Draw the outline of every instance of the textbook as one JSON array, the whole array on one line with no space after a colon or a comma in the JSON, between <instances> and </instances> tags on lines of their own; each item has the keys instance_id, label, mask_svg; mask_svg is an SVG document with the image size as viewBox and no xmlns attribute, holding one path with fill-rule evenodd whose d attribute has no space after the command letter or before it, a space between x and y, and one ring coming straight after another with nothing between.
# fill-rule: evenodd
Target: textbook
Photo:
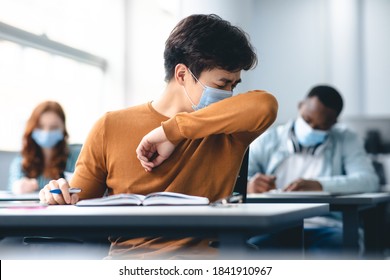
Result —
<instances>
[{"instance_id":1,"label":"textbook","mask_svg":"<svg viewBox=\"0 0 390 280\"><path fill-rule=\"evenodd\" d=\"M104 197L100 198L88 199L82 200L76 203L76 206L114 206L135 205L133 206L141 205L145 206L154 205L209 205L209 199L205 197L187 195L179 193L167 192L156 192L147 195L133 194L118 194Z\"/></svg>"}]
</instances>

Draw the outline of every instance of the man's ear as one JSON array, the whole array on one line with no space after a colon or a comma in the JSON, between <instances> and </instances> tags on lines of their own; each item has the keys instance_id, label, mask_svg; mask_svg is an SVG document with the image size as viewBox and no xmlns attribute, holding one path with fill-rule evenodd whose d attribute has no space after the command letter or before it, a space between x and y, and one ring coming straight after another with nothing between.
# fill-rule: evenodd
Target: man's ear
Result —
<instances>
[{"instance_id":1,"label":"man's ear","mask_svg":"<svg viewBox=\"0 0 390 280\"><path fill-rule=\"evenodd\" d=\"M184 83L185 76L187 73L187 67L183 64L177 64L175 68L175 80L176 80L178 84L183 85Z\"/></svg>"},{"instance_id":2,"label":"man's ear","mask_svg":"<svg viewBox=\"0 0 390 280\"><path fill-rule=\"evenodd\" d=\"M305 101L300 101L298 104L298 110L300 110L304 102Z\"/></svg>"}]
</instances>

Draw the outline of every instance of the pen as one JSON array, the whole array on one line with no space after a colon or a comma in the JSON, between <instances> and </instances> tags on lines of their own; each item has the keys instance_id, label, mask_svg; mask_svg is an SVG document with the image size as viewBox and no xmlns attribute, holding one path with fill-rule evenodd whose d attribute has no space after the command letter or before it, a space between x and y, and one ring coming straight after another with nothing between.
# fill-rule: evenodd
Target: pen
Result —
<instances>
[{"instance_id":1,"label":"pen","mask_svg":"<svg viewBox=\"0 0 390 280\"><path fill-rule=\"evenodd\" d=\"M81 188L69 188L68 190L70 194L76 193L80 193L81 192ZM58 194L62 194L61 189L54 189L50 190L50 193Z\"/></svg>"},{"instance_id":2,"label":"pen","mask_svg":"<svg viewBox=\"0 0 390 280\"><path fill-rule=\"evenodd\" d=\"M234 194L233 195L220 199L210 204L213 206L221 205L225 205L235 203L242 203L243 201L243 197L242 195Z\"/></svg>"}]
</instances>

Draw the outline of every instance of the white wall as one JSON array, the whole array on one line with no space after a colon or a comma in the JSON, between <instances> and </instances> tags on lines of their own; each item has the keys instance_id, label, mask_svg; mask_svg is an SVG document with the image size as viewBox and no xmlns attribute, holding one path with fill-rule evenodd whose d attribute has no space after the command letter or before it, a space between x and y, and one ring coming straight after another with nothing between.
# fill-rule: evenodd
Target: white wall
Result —
<instances>
[{"instance_id":1,"label":"white wall","mask_svg":"<svg viewBox=\"0 0 390 280\"><path fill-rule=\"evenodd\" d=\"M275 95L279 102L278 122L282 122L296 115L297 104L304 96L313 84L329 82L327 62L328 53L327 49L326 10L324 1L302 0L288 1L280 0L272 1L256 1L255 9L257 15L254 19L250 31L252 40L258 51L259 65L252 73L248 73L249 87L266 89Z\"/></svg>"},{"instance_id":2,"label":"white wall","mask_svg":"<svg viewBox=\"0 0 390 280\"><path fill-rule=\"evenodd\" d=\"M125 101L127 105L133 105L143 103L154 99L160 95L165 87L164 76L164 65L163 54L165 45L165 41L178 20L177 12L179 0L132 0L126 2L126 15L127 19L126 42L126 62L125 75L126 79L125 88L126 96Z\"/></svg>"},{"instance_id":3,"label":"white wall","mask_svg":"<svg viewBox=\"0 0 390 280\"><path fill-rule=\"evenodd\" d=\"M363 101L364 97L364 79L362 69L363 56L361 44L364 39L361 30L361 17L360 13L362 8L360 4L363 1L351 0L340 1L336 0L331 0L328 4L328 10L330 37L328 48L330 53L329 60L329 68L330 66L329 76L331 83L339 89L345 100L345 106L343 112L343 116L354 115L364 112L364 105Z\"/></svg>"},{"instance_id":4,"label":"white wall","mask_svg":"<svg viewBox=\"0 0 390 280\"><path fill-rule=\"evenodd\" d=\"M363 31L365 36L364 47L364 61L365 77L366 81L365 86L365 112L371 116L390 116L390 56L390 0L366 0L364 3L364 19L363 17L364 27Z\"/></svg>"},{"instance_id":5,"label":"white wall","mask_svg":"<svg viewBox=\"0 0 390 280\"><path fill-rule=\"evenodd\" d=\"M240 0L149 0L147 5L141 0L133 0L130 9L128 59L128 82L127 101L129 105L152 99L160 94L164 85L163 55L164 43L170 31L181 18L194 13L215 13L241 27L249 34L259 57L259 65L255 70L242 73L243 83L236 91L244 91L257 88L268 90L277 97L280 107L277 122L283 122L296 116L298 102L302 100L312 86L319 83L328 83L338 88L344 97L345 105L342 117L358 116L383 116L390 115L387 108L390 101L389 89L390 57L390 33L387 29L390 24L390 1L384 0Z\"/></svg>"}]
</instances>

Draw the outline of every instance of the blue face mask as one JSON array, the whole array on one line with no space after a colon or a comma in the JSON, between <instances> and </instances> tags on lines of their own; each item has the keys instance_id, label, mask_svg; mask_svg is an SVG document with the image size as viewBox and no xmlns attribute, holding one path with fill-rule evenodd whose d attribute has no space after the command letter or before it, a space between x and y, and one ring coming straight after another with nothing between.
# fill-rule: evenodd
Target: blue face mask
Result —
<instances>
[{"instance_id":1,"label":"blue face mask","mask_svg":"<svg viewBox=\"0 0 390 280\"><path fill-rule=\"evenodd\" d=\"M50 148L54 147L57 143L64 139L64 135L61 129L47 131L45 130L39 129L35 129L32 133L32 139L42 148Z\"/></svg>"},{"instance_id":2,"label":"blue face mask","mask_svg":"<svg viewBox=\"0 0 390 280\"><path fill-rule=\"evenodd\" d=\"M300 115L295 122L294 127L294 131L298 141L301 145L306 147L315 146L324 142L325 141L328 134L328 131L318 130L313 129Z\"/></svg>"},{"instance_id":3,"label":"blue face mask","mask_svg":"<svg viewBox=\"0 0 390 280\"><path fill-rule=\"evenodd\" d=\"M189 71L196 81L200 83L204 89L200 100L198 104L199 105L195 105L190 98L185 88L184 87L185 93L186 95L190 102L191 102L193 110L196 111L205 107L211 104L222 100L227 98L232 97L233 93L232 91L228 91L209 87L200 82L192 73L188 68Z\"/></svg>"}]
</instances>

